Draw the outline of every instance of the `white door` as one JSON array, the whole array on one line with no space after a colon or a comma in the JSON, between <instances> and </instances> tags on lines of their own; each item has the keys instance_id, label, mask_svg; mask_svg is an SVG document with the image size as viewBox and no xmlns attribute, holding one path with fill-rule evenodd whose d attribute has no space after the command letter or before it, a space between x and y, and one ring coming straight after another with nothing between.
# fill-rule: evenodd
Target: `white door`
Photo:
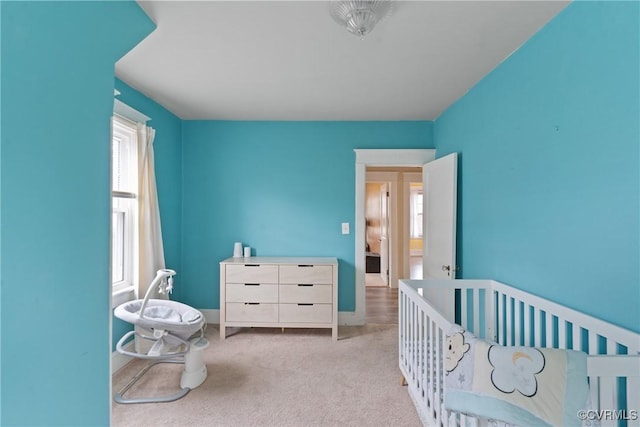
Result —
<instances>
[{"instance_id":1,"label":"white door","mask_svg":"<svg viewBox=\"0 0 640 427\"><path fill-rule=\"evenodd\" d=\"M385 285L389 286L389 260L390 256L389 245L389 184L387 182L381 186L380 195L380 257L381 255L380 264L380 275Z\"/></svg>"},{"instance_id":2,"label":"white door","mask_svg":"<svg viewBox=\"0 0 640 427\"><path fill-rule=\"evenodd\" d=\"M454 279L456 270L456 222L457 200L457 153L453 153L439 159L426 163L423 167L423 278L445 278Z\"/></svg>"}]
</instances>

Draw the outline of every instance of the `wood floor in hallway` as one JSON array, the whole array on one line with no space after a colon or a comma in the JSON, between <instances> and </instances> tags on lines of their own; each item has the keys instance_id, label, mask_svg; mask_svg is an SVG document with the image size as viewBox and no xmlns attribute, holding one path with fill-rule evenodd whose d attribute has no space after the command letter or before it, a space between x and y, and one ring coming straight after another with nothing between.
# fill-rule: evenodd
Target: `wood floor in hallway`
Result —
<instances>
[{"instance_id":1,"label":"wood floor in hallway","mask_svg":"<svg viewBox=\"0 0 640 427\"><path fill-rule=\"evenodd\" d=\"M386 287L366 287L366 323L394 324L398 324L398 289Z\"/></svg>"}]
</instances>

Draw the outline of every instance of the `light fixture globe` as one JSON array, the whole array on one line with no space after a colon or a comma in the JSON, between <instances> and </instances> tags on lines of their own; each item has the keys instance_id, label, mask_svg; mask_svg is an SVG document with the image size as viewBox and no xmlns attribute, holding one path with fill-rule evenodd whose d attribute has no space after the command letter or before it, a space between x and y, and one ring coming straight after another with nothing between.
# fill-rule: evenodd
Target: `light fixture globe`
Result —
<instances>
[{"instance_id":1,"label":"light fixture globe","mask_svg":"<svg viewBox=\"0 0 640 427\"><path fill-rule=\"evenodd\" d=\"M331 15L336 22L358 37L363 38L372 31L376 24L382 19L390 13L391 9L391 0L333 0L330 5L330 11Z\"/></svg>"}]
</instances>

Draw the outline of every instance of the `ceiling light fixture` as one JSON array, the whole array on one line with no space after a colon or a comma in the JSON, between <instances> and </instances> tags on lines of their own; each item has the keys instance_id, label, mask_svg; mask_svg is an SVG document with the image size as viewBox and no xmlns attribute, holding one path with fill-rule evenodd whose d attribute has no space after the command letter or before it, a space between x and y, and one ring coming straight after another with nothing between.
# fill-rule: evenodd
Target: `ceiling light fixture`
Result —
<instances>
[{"instance_id":1,"label":"ceiling light fixture","mask_svg":"<svg viewBox=\"0 0 640 427\"><path fill-rule=\"evenodd\" d=\"M390 13L391 9L391 0L333 0L330 5L330 11L331 15L336 22L358 37L363 38L370 33L378 22Z\"/></svg>"}]
</instances>

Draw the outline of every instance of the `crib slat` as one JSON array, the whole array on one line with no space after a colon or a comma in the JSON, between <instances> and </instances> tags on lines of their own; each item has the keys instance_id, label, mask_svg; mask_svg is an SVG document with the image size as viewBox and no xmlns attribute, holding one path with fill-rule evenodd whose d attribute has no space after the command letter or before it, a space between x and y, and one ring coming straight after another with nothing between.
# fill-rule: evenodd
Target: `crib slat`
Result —
<instances>
[{"instance_id":1,"label":"crib slat","mask_svg":"<svg viewBox=\"0 0 640 427\"><path fill-rule=\"evenodd\" d=\"M429 402L433 403L433 388L434 354L434 342L435 340L433 331L434 331L435 326L432 320L429 318L428 325L428 329L429 333L427 341L428 363L427 369L428 375L428 379L431 383L427 383L426 388L426 397ZM429 407L429 405L426 406Z\"/></svg>"},{"instance_id":2,"label":"crib slat","mask_svg":"<svg viewBox=\"0 0 640 427\"><path fill-rule=\"evenodd\" d=\"M414 302L409 301L407 307L406 306L405 318L408 323L405 336L407 348L407 356L405 362L408 368L407 371L410 371L411 367L411 362L412 357L411 353L413 349L410 347L412 342L411 327L411 313L413 309Z\"/></svg>"},{"instance_id":3,"label":"crib slat","mask_svg":"<svg viewBox=\"0 0 640 427\"><path fill-rule=\"evenodd\" d=\"M407 331L408 323L406 317L407 297L405 293L401 293L400 304L399 311L400 309L399 317L400 327L401 333L399 339L402 340L400 346L402 354L402 360L405 361L406 353L406 345L407 339L406 341L407 334L406 329Z\"/></svg>"},{"instance_id":4,"label":"crib slat","mask_svg":"<svg viewBox=\"0 0 640 427\"><path fill-rule=\"evenodd\" d=\"M399 331L399 359L401 363L403 363L404 355L404 343L405 329L406 327L403 314L404 313L405 295L400 289L399 292L399 307L398 311Z\"/></svg>"},{"instance_id":5,"label":"crib slat","mask_svg":"<svg viewBox=\"0 0 640 427\"><path fill-rule=\"evenodd\" d=\"M637 405L640 404L640 376L628 376L627 379L627 411L635 410L636 414L635 419L631 419L627 422L627 427L640 427L640 407ZM635 417L630 416L630 419Z\"/></svg>"},{"instance_id":6,"label":"crib slat","mask_svg":"<svg viewBox=\"0 0 640 427\"><path fill-rule=\"evenodd\" d=\"M549 312L545 312L545 347L548 348L553 348L553 317Z\"/></svg>"},{"instance_id":7,"label":"crib slat","mask_svg":"<svg viewBox=\"0 0 640 427\"><path fill-rule=\"evenodd\" d=\"M518 346L522 345L522 325L523 315L521 305L521 301L517 299L514 299L514 331L515 345Z\"/></svg>"},{"instance_id":8,"label":"crib slat","mask_svg":"<svg viewBox=\"0 0 640 427\"><path fill-rule=\"evenodd\" d=\"M421 351L421 359L422 359L420 371L419 372L421 376L420 388L423 392L421 393L423 401L426 401L426 396L424 392L427 387L428 381L428 367L427 367L429 358L427 345L428 341L428 330L429 320L426 312L422 310L420 311L421 325L420 343Z\"/></svg>"},{"instance_id":9,"label":"crib slat","mask_svg":"<svg viewBox=\"0 0 640 427\"><path fill-rule=\"evenodd\" d=\"M418 305L416 308L414 315L415 321L414 334L414 338L415 370L416 385L418 389L423 388L422 379L422 373L424 362L423 343L421 339L422 317L422 311Z\"/></svg>"},{"instance_id":10,"label":"crib slat","mask_svg":"<svg viewBox=\"0 0 640 427\"><path fill-rule=\"evenodd\" d=\"M513 306L512 305L513 299L507 295L506 300L506 307L505 305L506 313L506 334L505 345L514 345L513 340L513 315L512 310Z\"/></svg>"},{"instance_id":11,"label":"crib slat","mask_svg":"<svg viewBox=\"0 0 640 427\"><path fill-rule=\"evenodd\" d=\"M531 311L532 307L525 303L524 306L524 330L523 328L524 336L524 345L529 346L533 346L533 341L531 337L532 331L534 328L532 330L531 319L532 321Z\"/></svg>"},{"instance_id":12,"label":"crib slat","mask_svg":"<svg viewBox=\"0 0 640 427\"><path fill-rule=\"evenodd\" d=\"M599 409L601 406L599 400L600 399L599 390L600 383L599 382L599 377L595 376L589 376L589 390L590 402L593 408Z\"/></svg>"},{"instance_id":13,"label":"crib slat","mask_svg":"<svg viewBox=\"0 0 640 427\"><path fill-rule=\"evenodd\" d=\"M589 331L588 336L588 354L593 355L598 354L598 338L597 334L593 333L594 332Z\"/></svg>"},{"instance_id":14,"label":"crib slat","mask_svg":"<svg viewBox=\"0 0 640 427\"><path fill-rule=\"evenodd\" d=\"M432 400L433 410L438 425L442 424L441 423L441 414L440 409L441 407L440 402L441 388L442 386L440 381L441 359L442 351L441 347L440 342L441 337L439 328L436 325L434 337L432 337L435 343L434 356L435 354L434 379L433 379L435 386L434 395L434 399Z\"/></svg>"},{"instance_id":15,"label":"crib slat","mask_svg":"<svg viewBox=\"0 0 640 427\"><path fill-rule=\"evenodd\" d=\"M542 333L543 335L542 326L541 320L542 318L542 314L540 309L534 308L534 346L541 347L542 345Z\"/></svg>"},{"instance_id":16,"label":"crib slat","mask_svg":"<svg viewBox=\"0 0 640 427\"><path fill-rule=\"evenodd\" d=\"M485 328L485 334L486 338L493 341L497 341L496 328L496 316L494 304L495 304L494 294L491 290L487 289L485 292L485 310L484 314Z\"/></svg>"},{"instance_id":17,"label":"crib slat","mask_svg":"<svg viewBox=\"0 0 640 427\"><path fill-rule=\"evenodd\" d=\"M615 396L617 395L616 384L615 377L600 377L600 410L612 410L617 408L617 404ZM610 427L616 426L617 422L613 420L604 418L601 421L601 425L604 427L612 426Z\"/></svg>"},{"instance_id":18,"label":"crib slat","mask_svg":"<svg viewBox=\"0 0 640 427\"><path fill-rule=\"evenodd\" d=\"M458 419L457 413L448 411L446 411L447 426L458 426L460 425L458 422L457 417Z\"/></svg>"},{"instance_id":19,"label":"crib slat","mask_svg":"<svg viewBox=\"0 0 640 427\"><path fill-rule=\"evenodd\" d=\"M415 324L413 323L414 319L414 314L417 308L416 302L412 302L407 316L411 325L408 331L408 344L409 346L408 351L410 371L410 375L413 377L415 370L415 355L416 351L415 336Z\"/></svg>"},{"instance_id":20,"label":"crib slat","mask_svg":"<svg viewBox=\"0 0 640 427\"><path fill-rule=\"evenodd\" d=\"M505 324L507 327L505 334L505 341L504 341L506 345L513 345L513 313L511 304L513 301L511 297L507 296L506 302L503 308L506 310L507 318Z\"/></svg>"},{"instance_id":21,"label":"crib slat","mask_svg":"<svg viewBox=\"0 0 640 427\"><path fill-rule=\"evenodd\" d=\"M461 310L461 326L466 329L468 330L468 326L467 319L468 314L467 293L467 289L460 289L461 305L460 304Z\"/></svg>"},{"instance_id":22,"label":"crib slat","mask_svg":"<svg viewBox=\"0 0 640 427\"><path fill-rule=\"evenodd\" d=\"M480 336L481 336L480 325L480 308L481 306L480 291L476 288L473 293L474 297L473 311L474 319L474 334Z\"/></svg>"},{"instance_id":23,"label":"crib slat","mask_svg":"<svg viewBox=\"0 0 640 427\"><path fill-rule=\"evenodd\" d=\"M503 296L501 293L497 293L497 302L498 306L496 316L497 320L498 318L497 325L498 329L497 333L498 339L498 343L505 345L505 336L504 329L505 331L504 318L505 320L504 313L504 305Z\"/></svg>"},{"instance_id":24,"label":"crib slat","mask_svg":"<svg viewBox=\"0 0 640 427\"><path fill-rule=\"evenodd\" d=\"M630 412L632 410L637 410L636 414L635 419L629 419L627 426L630 427L640 427L640 407L637 407L640 402L640 377L636 376L630 376L626 378L627 384L626 395L627 393L627 410L629 413L629 418L634 418Z\"/></svg>"},{"instance_id":25,"label":"crib slat","mask_svg":"<svg viewBox=\"0 0 640 427\"><path fill-rule=\"evenodd\" d=\"M416 384L419 388L420 380L421 352L420 331L420 315L421 311L420 307L416 305L412 314L412 322L413 326L412 331L412 337L411 341L412 345L412 355L414 359L414 376Z\"/></svg>"},{"instance_id":26,"label":"crib slat","mask_svg":"<svg viewBox=\"0 0 640 427\"><path fill-rule=\"evenodd\" d=\"M558 348L563 349L567 349L566 330L567 325L565 320L559 317L558 318Z\"/></svg>"},{"instance_id":27,"label":"crib slat","mask_svg":"<svg viewBox=\"0 0 640 427\"><path fill-rule=\"evenodd\" d=\"M572 349L580 351L582 351L582 338L581 329L578 324L573 323L572 326Z\"/></svg>"}]
</instances>

